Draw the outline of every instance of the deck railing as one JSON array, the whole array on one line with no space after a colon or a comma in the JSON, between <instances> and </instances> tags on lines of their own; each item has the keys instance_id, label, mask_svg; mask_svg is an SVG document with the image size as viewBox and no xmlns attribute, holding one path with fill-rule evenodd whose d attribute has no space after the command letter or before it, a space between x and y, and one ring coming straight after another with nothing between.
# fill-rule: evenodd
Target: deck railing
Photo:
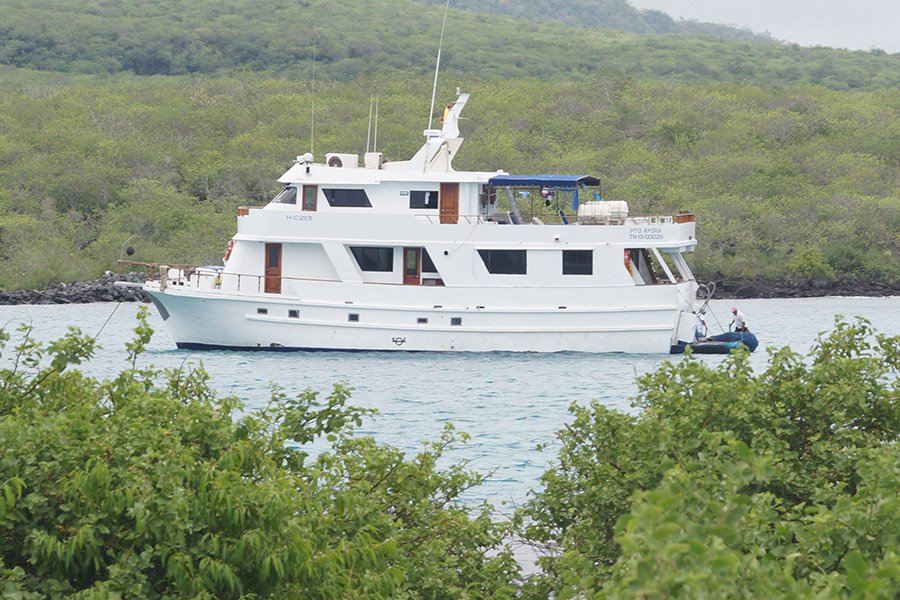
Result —
<instances>
[{"instance_id":1,"label":"deck railing","mask_svg":"<svg viewBox=\"0 0 900 600\"><path fill-rule=\"evenodd\" d=\"M263 293L267 276L257 274L224 272L223 267L157 263L123 260L117 262L123 266L142 268L148 281L159 281L161 290L171 287L201 290L221 290L227 292L250 292ZM269 278L273 281L284 282L294 281L315 282L338 282L338 279L311 278L281 276Z\"/></svg>"},{"instance_id":2,"label":"deck railing","mask_svg":"<svg viewBox=\"0 0 900 600\"><path fill-rule=\"evenodd\" d=\"M621 225L664 225L688 223L697 221L695 215L688 211L682 211L674 215L629 216L620 218L612 217L601 219L579 220L576 214L568 215L561 211L557 214L541 213L532 213L514 214L510 212L498 213L491 215L458 215L457 222L461 224L471 224L475 225L486 224L539 225L604 225L608 226ZM442 224L440 215L422 214L416 214L419 220L432 224Z\"/></svg>"}]
</instances>

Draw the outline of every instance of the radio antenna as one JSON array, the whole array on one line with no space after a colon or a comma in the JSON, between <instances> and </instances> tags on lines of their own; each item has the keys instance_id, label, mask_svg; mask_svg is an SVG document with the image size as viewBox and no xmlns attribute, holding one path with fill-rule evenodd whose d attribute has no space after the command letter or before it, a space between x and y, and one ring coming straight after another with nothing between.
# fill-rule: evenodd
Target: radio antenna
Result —
<instances>
[{"instance_id":1,"label":"radio antenna","mask_svg":"<svg viewBox=\"0 0 900 600\"><path fill-rule=\"evenodd\" d=\"M370 149L370 145L372 126L372 122L374 102L374 95L370 95L370 107L368 123L367 132L367 137L366 152L368 153Z\"/></svg>"},{"instance_id":2,"label":"radio antenna","mask_svg":"<svg viewBox=\"0 0 900 600\"><path fill-rule=\"evenodd\" d=\"M441 31L438 51L437 55L431 103L430 112L427 129L431 129L434 115L434 106L435 102L438 77L442 48L445 27L449 10L450 0L447 0Z\"/></svg>"},{"instance_id":3,"label":"radio antenna","mask_svg":"<svg viewBox=\"0 0 900 600\"><path fill-rule=\"evenodd\" d=\"M317 36L316 32L313 41L313 52L312 75L312 93L310 135L310 153L314 154L315 115L316 80Z\"/></svg>"},{"instance_id":4,"label":"radio antenna","mask_svg":"<svg viewBox=\"0 0 900 600\"><path fill-rule=\"evenodd\" d=\"M374 137L373 152L377 152L378 128L379 104L379 96L375 95L375 116L374 133Z\"/></svg>"}]
</instances>

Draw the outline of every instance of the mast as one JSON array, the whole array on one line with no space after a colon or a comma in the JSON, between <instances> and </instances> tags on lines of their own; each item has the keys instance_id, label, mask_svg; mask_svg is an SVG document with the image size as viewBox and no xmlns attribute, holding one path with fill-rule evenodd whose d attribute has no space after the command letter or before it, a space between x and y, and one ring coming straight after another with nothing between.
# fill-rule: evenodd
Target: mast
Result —
<instances>
[{"instance_id":1,"label":"mast","mask_svg":"<svg viewBox=\"0 0 900 600\"><path fill-rule=\"evenodd\" d=\"M430 130L432 127L434 115L434 109L440 62L441 57L443 40L447 17L449 10L450 0L447 0L441 31L435 69L433 88L429 117L426 129Z\"/></svg>"}]
</instances>

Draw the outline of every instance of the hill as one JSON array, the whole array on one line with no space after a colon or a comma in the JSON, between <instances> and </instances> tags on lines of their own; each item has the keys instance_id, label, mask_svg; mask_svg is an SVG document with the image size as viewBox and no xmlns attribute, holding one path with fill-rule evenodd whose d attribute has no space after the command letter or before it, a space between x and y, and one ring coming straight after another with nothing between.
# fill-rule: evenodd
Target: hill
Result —
<instances>
[{"instance_id":1,"label":"hill","mask_svg":"<svg viewBox=\"0 0 900 600\"><path fill-rule=\"evenodd\" d=\"M160 75L227 74L251 71L289 77L310 77L314 55L319 78L344 81L375 72L432 72L443 8L412 0L386 0L376 3L349 0L338 5L324 0L231 0L212 3L171 0L153 2L86 0L0 0L4 20L0 27L0 65L69 73ZM644 35L530 19L515 18L455 9L448 22L442 67L446 73L474 75L480 78L537 77L548 80L588 79L600 71L622 71L638 77L682 82L749 81L780 85L810 83L837 89L900 88L900 56L785 45L725 41L672 34ZM589 3L582 2L560 16L575 19Z\"/></svg>"},{"instance_id":2,"label":"hill","mask_svg":"<svg viewBox=\"0 0 900 600\"><path fill-rule=\"evenodd\" d=\"M698 277L741 276L824 278L854 277L887 282L900 280L898 232L900 227L900 91L840 92L813 86L782 88L725 83L675 84L641 81L621 75L604 75L587 82L546 82L531 78L482 81L448 77L439 98L452 98L451 85L472 91L457 169L586 172L602 177L606 197L628 201L634 213L643 214L691 209L698 214L700 246L692 264ZM278 189L275 179L296 155L309 150L310 82L245 76L233 79L129 78L106 83L5 84L0 89L0 287L31 287L98 274L114 265L126 241L138 249L137 260L216 263L235 226L234 207L267 201ZM322 151L364 152L369 95L381 94L379 148L389 160L407 158L419 147L430 94L431 79L408 74L375 76L348 82L321 82L316 92L316 147Z\"/></svg>"},{"instance_id":3,"label":"hill","mask_svg":"<svg viewBox=\"0 0 900 600\"><path fill-rule=\"evenodd\" d=\"M0 288L26 288L98 276L120 257L125 241L139 249L136 260L216 263L234 230L234 207L267 201L276 190L275 179L296 155L309 150L309 114L316 94L316 149L363 152L370 94L381 96L380 148L390 160L409 157L421 143L443 8L416 0L348 1L338 6L319 0L230 0L214 3L75 0L0 0L0 189ZM894 284L900 276L900 56L666 35L641 35L454 9L447 26L440 98L449 100L456 85L472 92L457 168L482 170L587 172L602 176L607 197L624 200L638 213L691 209L698 214L700 246L692 265L699 278L752 277ZM316 84L310 79L315 54Z\"/></svg>"},{"instance_id":4,"label":"hill","mask_svg":"<svg viewBox=\"0 0 900 600\"><path fill-rule=\"evenodd\" d=\"M650 9L638 10L625 0L452 0L451 7L498 14L525 19L557 21L571 25L611 29L642 34L662 34L675 33L685 35L703 35L717 39L751 41L771 43L777 42L768 35L755 33L748 29L691 20L675 20L662 11ZM420 0L432 4L445 6L445 0Z\"/></svg>"}]
</instances>

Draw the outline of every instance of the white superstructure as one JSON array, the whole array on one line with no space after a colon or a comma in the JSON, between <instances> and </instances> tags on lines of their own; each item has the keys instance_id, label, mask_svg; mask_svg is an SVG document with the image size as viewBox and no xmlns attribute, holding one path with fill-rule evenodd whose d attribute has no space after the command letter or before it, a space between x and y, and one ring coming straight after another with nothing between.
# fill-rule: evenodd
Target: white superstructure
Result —
<instances>
[{"instance_id":1,"label":"white superstructure","mask_svg":"<svg viewBox=\"0 0 900 600\"><path fill-rule=\"evenodd\" d=\"M239 209L237 230L223 268L162 266L145 287L180 348L453 351L505 351L666 352L680 340L691 340L697 285L682 255L696 246L694 216L688 213L665 217L629 217L625 203L600 200L598 179L585 176L511 176L501 172L456 172L450 165L460 146L458 121L469 94L462 94L444 113L442 130L425 130L426 142L412 160L384 163L380 154L329 154L321 165L305 154L278 180L286 187L267 207Z\"/></svg>"}]
</instances>

